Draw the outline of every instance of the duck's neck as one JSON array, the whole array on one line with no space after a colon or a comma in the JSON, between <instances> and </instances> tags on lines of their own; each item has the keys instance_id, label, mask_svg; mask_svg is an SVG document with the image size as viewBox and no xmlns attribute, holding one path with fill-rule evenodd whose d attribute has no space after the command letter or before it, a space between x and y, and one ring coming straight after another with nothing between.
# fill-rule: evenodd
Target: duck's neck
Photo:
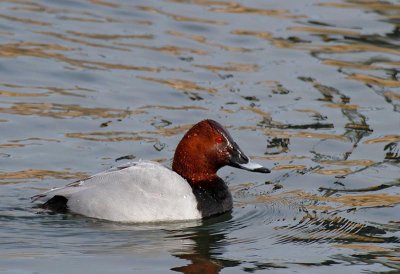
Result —
<instances>
[{"instance_id":1,"label":"duck's neck","mask_svg":"<svg viewBox=\"0 0 400 274\"><path fill-rule=\"evenodd\" d=\"M202 217L206 217L223 213L232 210L232 197L226 184L216 173L217 169L214 164L207 161L209 158L202 159L200 155L192 155L188 156L185 151L177 150L172 165L172 169L186 180L191 185L193 193L195 196L198 204L197 208L201 212Z\"/></svg>"},{"instance_id":2,"label":"duck's neck","mask_svg":"<svg viewBox=\"0 0 400 274\"><path fill-rule=\"evenodd\" d=\"M216 170L207 166L206 164L200 165L202 164L193 164L197 161L190 160L187 162L178 161L174 159L172 166L173 171L177 173L189 182L189 184L193 186L208 182L216 181L220 179L216 173Z\"/></svg>"}]
</instances>

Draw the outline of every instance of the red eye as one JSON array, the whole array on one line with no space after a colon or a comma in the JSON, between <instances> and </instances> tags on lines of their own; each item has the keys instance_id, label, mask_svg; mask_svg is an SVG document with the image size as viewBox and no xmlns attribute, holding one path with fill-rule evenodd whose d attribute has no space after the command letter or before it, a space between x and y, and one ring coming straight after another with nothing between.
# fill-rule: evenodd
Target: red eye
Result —
<instances>
[{"instance_id":1,"label":"red eye","mask_svg":"<svg viewBox=\"0 0 400 274\"><path fill-rule=\"evenodd\" d=\"M216 143L223 143L224 139L222 136L219 136L215 139Z\"/></svg>"}]
</instances>

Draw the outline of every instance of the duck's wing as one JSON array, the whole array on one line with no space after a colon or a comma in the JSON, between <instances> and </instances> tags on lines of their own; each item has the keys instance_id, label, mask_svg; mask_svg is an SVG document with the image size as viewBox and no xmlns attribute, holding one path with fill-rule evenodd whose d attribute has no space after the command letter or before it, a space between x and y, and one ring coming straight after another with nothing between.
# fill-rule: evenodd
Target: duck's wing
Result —
<instances>
[{"instance_id":1,"label":"duck's wing","mask_svg":"<svg viewBox=\"0 0 400 274\"><path fill-rule=\"evenodd\" d=\"M121 170L125 169L139 165L153 163L148 161L140 161L138 162L128 162L118 166L113 167L105 171L98 173L86 178L72 182L62 187L52 189L40 194L31 197L31 202L46 202L50 199L55 196L60 196L64 197L68 199L70 198L72 194L79 192L97 185L105 182L108 176L112 174Z\"/></svg>"},{"instance_id":2,"label":"duck's wing","mask_svg":"<svg viewBox=\"0 0 400 274\"><path fill-rule=\"evenodd\" d=\"M31 197L31 202L45 202L55 196L62 196L68 199L72 194L82 190L85 183L87 181L93 178L93 176L85 179L73 182L63 187L55 188L40 194Z\"/></svg>"}]
</instances>

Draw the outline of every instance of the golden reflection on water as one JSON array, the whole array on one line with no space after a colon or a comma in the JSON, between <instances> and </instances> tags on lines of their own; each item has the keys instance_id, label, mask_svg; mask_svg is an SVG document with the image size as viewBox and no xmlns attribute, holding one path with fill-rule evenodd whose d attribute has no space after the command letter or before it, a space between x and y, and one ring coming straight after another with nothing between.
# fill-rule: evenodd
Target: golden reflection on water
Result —
<instances>
[{"instance_id":1,"label":"golden reflection on water","mask_svg":"<svg viewBox=\"0 0 400 274\"><path fill-rule=\"evenodd\" d=\"M350 79L361 81L367 84L375 85L379 86L388 87L400 87L400 81L394 80L385 79L369 75L359 74L357 74L355 73L347 77Z\"/></svg>"},{"instance_id":2,"label":"golden reflection on water","mask_svg":"<svg viewBox=\"0 0 400 274\"><path fill-rule=\"evenodd\" d=\"M169 128L158 128L158 130L156 131L144 131L141 133L146 134L150 134L167 137L179 135L181 135L183 134L190 129L193 125L194 124L183 124L185 125L181 125Z\"/></svg>"},{"instance_id":3,"label":"golden reflection on water","mask_svg":"<svg viewBox=\"0 0 400 274\"><path fill-rule=\"evenodd\" d=\"M325 34L344 35L351 35L356 36L360 35L360 32L345 30L341 30L337 28L321 27L300 26L295 26L297 27L290 27L286 30L302 32L301 31L305 32L309 32L315 34Z\"/></svg>"},{"instance_id":4,"label":"golden reflection on water","mask_svg":"<svg viewBox=\"0 0 400 274\"><path fill-rule=\"evenodd\" d=\"M119 42L121 43L115 43L118 45L129 47L145 49L155 51L166 54L173 55L181 55L184 53L189 53L199 55L208 55L209 53L208 51L196 49L182 47L171 45L164 46L158 47L145 45L133 44L123 43Z\"/></svg>"},{"instance_id":5,"label":"golden reflection on water","mask_svg":"<svg viewBox=\"0 0 400 274\"><path fill-rule=\"evenodd\" d=\"M74 10L72 11L62 8L55 8L48 6L40 4L40 3L22 0L4 0L3 2L17 3L20 6L15 6L9 9L16 11L25 11L41 13L49 14L54 15L58 15L60 20L67 20L83 22L96 23L100 23L121 22L117 18L101 15L87 11ZM75 15L67 15L72 12ZM77 18L77 15L82 16ZM40 23L42 21L37 21ZM42 25L41 23L37 25Z\"/></svg>"},{"instance_id":6,"label":"golden reflection on water","mask_svg":"<svg viewBox=\"0 0 400 274\"><path fill-rule=\"evenodd\" d=\"M22 144L0 144L0 149L3 148L16 148L23 147L26 145Z\"/></svg>"},{"instance_id":7,"label":"golden reflection on water","mask_svg":"<svg viewBox=\"0 0 400 274\"><path fill-rule=\"evenodd\" d=\"M204 107L198 106L173 106L155 105L147 105L138 108L139 110L142 109L157 109L174 110L203 110L207 111L209 109Z\"/></svg>"},{"instance_id":8,"label":"golden reflection on water","mask_svg":"<svg viewBox=\"0 0 400 274\"><path fill-rule=\"evenodd\" d=\"M376 70L384 68L379 66L362 63L346 61L330 59L325 59L323 62L324 64L338 67L343 68L349 68L363 70Z\"/></svg>"},{"instance_id":9,"label":"golden reflection on water","mask_svg":"<svg viewBox=\"0 0 400 274\"><path fill-rule=\"evenodd\" d=\"M137 8L143 11L164 15L169 17L176 21L183 21L197 23L202 23L216 25L225 25L228 23L223 21L218 20L214 20L199 18L189 17L171 13L163 11L163 10L148 6L138 6Z\"/></svg>"},{"instance_id":10,"label":"golden reflection on water","mask_svg":"<svg viewBox=\"0 0 400 274\"><path fill-rule=\"evenodd\" d=\"M114 34L94 33L86 33L74 31L66 31L66 33L81 37L92 39L101 40L109 40L130 39L141 39L150 40L154 39L154 35L150 34L137 34L133 35L133 34L128 35Z\"/></svg>"},{"instance_id":11,"label":"golden reflection on water","mask_svg":"<svg viewBox=\"0 0 400 274\"><path fill-rule=\"evenodd\" d=\"M54 50L59 51L67 51L76 50L76 49L64 47L56 44L50 44L28 43L24 42L20 43L4 44L0 45L0 57L15 58L15 57L24 56L37 57L47 59L52 59L82 68L89 69L100 69L98 70L107 69L131 70L138 71L157 72L164 71L186 71L179 68L151 67L107 63L103 62L69 58L60 53L56 53L50 52Z\"/></svg>"},{"instance_id":12,"label":"golden reflection on water","mask_svg":"<svg viewBox=\"0 0 400 274\"><path fill-rule=\"evenodd\" d=\"M223 66L203 65L196 64L192 66L199 68L203 68L213 72L225 71L226 72L256 72L260 69L259 65L255 64L245 64L230 62L226 63L227 66Z\"/></svg>"},{"instance_id":13,"label":"golden reflection on water","mask_svg":"<svg viewBox=\"0 0 400 274\"><path fill-rule=\"evenodd\" d=\"M361 8L384 12L385 11L395 11L400 9L400 5L394 3L381 1L359 0L351 0L347 2L349 3L341 3L333 2L323 3L319 3L318 5L326 7L347 8Z\"/></svg>"},{"instance_id":14,"label":"golden reflection on water","mask_svg":"<svg viewBox=\"0 0 400 274\"><path fill-rule=\"evenodd\" d=\"M384 193L382 194L376 194L354 195L350 195L335 197L319 197L315 199L322 201L332 202L340 204L351 207L355 206L358 207L374 207L389 206L393 206L400 203L400 195L391 195Z\"/></svg>"},{"instance_id":15,"label":"golden reflection on water","mask_svg":"<svg viewBox=\"0 0 400 274\"><path fill-rule=\"evenodd\" d=\"M37 32L44 35L53 37L66 41L84 45L88 46L101 48L105 48L123 51L129 51L129 49L113 46L98 44L100 43L93 43L78 39L69 37L65 35L60 33L48 32Z\"/></svg>"},{"instance_id":16,"label":"golden reflection on water","mask_svg":"<svg viewBox=\"0 0 400 274\"><path fill-rule=\"evenodd\" d=\"M400 135L385 135L387 136L376 138L375 138L364 141L364 144L373 144L385 142L399 142L400 140Z\"/></svg>"},{"instance_id":17,"label":"golden reflection on water","mask_svg":"<svg viewBox=\"0 0 400 274\"><path fill-rule=\"evenodd\" d=\"M326 160L325 161L321 161L319 162L320 164L329 165L334 165L351 166L369 166L375 164L375 161L371 160L328 160L330 161Z\"/></svg>"},{"instance_id":18,"label":"golden reflection on water","mask_svg":"<svg viewBox=\"0 0 400 274\"><path fill-rule=\"evenodd\" d=\"M51 142L60 143L61 141L61 140L49 138L32 137L30 138L20 139L10 140L10 142L17 143L25 142L30 141L40 141Z\"/></svg>"},{"instance_id":19,"label":"golden reflection on water","mask_svg":"<svg viewBox=\"0 0 400 274\"><path fill-rule=\"evenodd\" d=\"M82 107L78 105L66 105L62 104L42 103L16 103L10 107L0 107L0 113L14 114L21 115L36 115L45 117L60 118L82 117L89 116L97 118L123 118L132 115L136 115L146 113L142 110L128 110L108 108L96 108Z\"/></svg>"},{"instance_id":20,"label":"golden reflection on water","mask_svg":"<svg viewBox=\"0 0 400 274\"><path fill-rule=\"evenodd\" d=\"M391 91L387 91L383 93L384 97L389 100L392 101L396 101L400 100L400 93L396 93Z\"/></svg>"},{"instance_id":21,"label":"golden reflection on water","mask_svg":"<svg viewBox=\"0 0 400 274\"><path fill-rule=\"evenodd\" d=\"M98 132L85 132L67 133L65 136L69 138L74 138L93 141L108 142L133 141L144 141L154 143L159 141L158 136L168 137L177 135L181 135L194 125L190 124L187 125L182 125L174 127L168 128L161 127L154 131L148 130L136 132L122 132L118 131ZM151 137L147 135L154 135L157 137Z\"/></svg>"},{"instance_id":22,"label":"golden reflection on water","mask_svg":"<svg viewBox=\"0 0 400 274\"><path fill-rule=\"evenodd\" d=\"M0 36L9 36L14 34L10 32L0 31Z\"/></svg>"},{"instance_id":23,"label":"golden reflection on water","mask_svg":"<svg viewBox=\"0 0 400 274\"><path fill-rule=\"evenodd\" d=\"M69 138L74 138L92 141L109 142L133 141L140 141L157 142L158 140L157 138L142 136L138 133L132 132L87 132L83 133L68 133L64 135Z\"/></svg>"},{"instance_id":24,"label":"golden reflection on water","mask_svg":"<svg viewBox=\"0 0 400 274\"><path fill-rule=\"evenodd\" d=\"M11 58L22 56L26 56L46 58L57 57L62 58L57 54L45 52L47 51L51 51L55 50L60 51L69 51L74 49L69 48L55 44L44 44L28 42L19 42L21 43L16 43L0 44L0 57Z\"/></svg>"},{"instance_id":25,"label":"golden reflection on water","mask_svg":"<svg viewBox=\"0 0 400 274\"><path fill-rule=\"evenodd\" d=\"M85 97L85 95L80 93L95 92L95 90L81 87L80 86L76 86L72 88L65 88L46 86L28 86L18 85L7 83L0 83L0 86L4 86L4 87L13 89L17 89L18 91L0 91L0 96L9 97L39 97L48 96L52 94L56 94L70 96ZM34 89L43 90L47 92L39 93L25 92L21 92L21 89L26 89L30 90Z\"/></svg>"},{"instance_id":26,"label":"golden reflection on water","mask_svg":"<svg viewBox=\"0 0 400 274\"><path fill-rule=\"evenodd\" d=\"M322 196L308 193L302 190L294 190L292 191L287 191L280 193L272 195L271 194L265 195L260 195L255 198L256 200L251 202L266 203L270 203L274 201L290 201L294 199L305 199L322 203L322 206L328 206L335 209L340 209L344 207L348 208L355 207L359 208L368 207L377 207L392 206L400 204L400 195L392 195L385 193L364 194L356 195ZM315 204L311 205L315 207Z\"/></svg>"},{"instance_id":27,"label":"golden reflection on water","mask_svg":"<svg viewBox=\"0 0 400 274\"><path fill-rule=\"evenodd\" d=\"M103 0L89 0L91 3L104 6L113 8L117 8L121 5L119 5L115 3Z\"/></svg>"},{"instance_id":28,"label":"golden reflection on water","mask_svg":"<svg viewBox=\"0 0 400 274\"><path fill-rule=\"evenodd\" d=\"M194 92L200 91L202 92L206 92L210 94L213 94L217 92L217 89L204 87L199 85L194 82L186 80L176 79L162 79L158 78L141 76L137 76L137 78L144 80L158 83L166 85L171 87L177 90L178 91L185 92L189 91Z\"/></svg>"},{"instance_id":29,"label":"golden reflection on water","mask_svg":"<svg viewBox=\"0 0 400 274\"><path fill-rule=\"evenodd\" d=\"M263 39L267 40L271 40L272 36L272 33L268 32L255 31L247 30L234 30L230 32L232 33L231 34L246 36L252 36Z\"/></svg>"},{"instance_id":30,"label":"golden reflection on water","mask_svg":"<svg viewBox=\"0 0 400 274\"><path fill-rule=\"evenodd\" d=\"M348 243L346 244L336 244L335 247L342 248L356 249L356 250L360 249L361 250L367 250L373 252L388 252L395 251L392 249L385 248L381 246L372 245L360 244L354 244Z\"/></svg>"},{"instance_id":31,"label":"golden reflection on water","mask_svg":"<svg viewBox=\"0 0 400 274\"><path fill-rule=\"evenodd\" d=\"M278 165L277 165L271 168L273 170L303 170L307 167L303 165L298 165L284 164L280 164Z\"/></svg>"},{"instance_id":32,"label":"golden reflection on water","mask_svg":"<svg viewBox=\"0 0 400 274\"><path fill-rule=\"evenodd\" d=\"M352 173L352 170L350 169L346 168L344 169L323 169L312 171L315 173L323 175L346 175Z\"/></svg>"},{"instance_id":33,"label":"golden reflection on water","mask_svg":"<svg viewBox=\"0 0 400 274\"><path fill-rule=\"evenodd\" d=\"M320 112L316 110L308 109L296 109L296 111L301 112L307 113L311 113L313 115L311 116L320 117L322 116Z\"/></svg>"},{"instance_id":34,"label":"golden reflection on water","mask_svg":"<svg viewBox=\"0 0 400 274\"><path fill-rule=\"evenodd\" d=\"M49 95L45 93L26 93L14 92L4 91L0 90L0 97L41 97Z\"/></svg>"},{"instance_id":35,"label":"golden reflection on water","mask_svg":"<svg viewBox=\"0 0 400 274\"><path fill-rule=\"evenodd\" d=\"M301 138L306 139L311 138L309 139L335 140L347 142L351 142L351 138L347 136L335 134L326 133L322 133L309 131L295 131L276 129L265 128L261 128L256 126L241 126L236 128L239 130L249 130L262 131L265 135L269 137L286 138Z\"/></svg>"},{"instance_id":36,"label":"golden reflection on water","mask_svg":"<svg viewBox=\"0 0 400 274\"><path fill-rule=\"evenodd\" d=\"M294 19L305 18L308 16L302 15L294 15L290 14L290 12L286 10L274 9L266 9L247 7L235 2L229 2L229 4L222 7L216 7L210 8L210 11L216 12L229 13L251 14L252 14L282 18L287 18Z\"/></svg>"},{"instance_id":37,"label":"golden reflection on water","mask_svg":"<svg viewBox=\"0 0 400 274\"><path fill-rule=\"evenodd\" d=\"M299 41L272 37L263 37L269 40L275 46L279 48L293 48L297 49L310 51L314 53L347 53L370 52L379 52L383 53L399 55L400 53L399 49L382 45L367 44L362 42L358 43L344 44L338 44L326 45L326 43L319 44L315 43L310 43L310 41L304 41L300 39ZM318 34L326 36L330 35L336 35L360 37L361 34L352 30L350 31L346 30L342 30L335 28L324 26L313 27L305 26L293 26L288 28L289 31L302 32L308 32L314 34ZM374 10L373 4L370 8ZM338 61L342 62L343 60Z\"/></svg>"},{"instance_id":38,"label":"golden reflection on water","mask_svg":"<svg viewBox=\"0 0 400 274\"><path fill-rule=\"evenodd\" d=\"M8 15L2 14L0 14L0 18L3 19L11 21L15 21L16 22L30 25L47 26L51 25L51 24L47 22L41 21L25 18L16 17Z\"/></svg>"},{"instance_id":39,"label":"golden reflection on water","mask_svg":"<svg viewBox=\"0 0 400 274\"><path fill-rule=\"evenodd\" d=\"M350 141L350 138L346 136L334 134L325 133L309 132L303 131L293 132L283 131L279 132L277 131L273 131L266 129L268 130L265 130L266 135L275 137L286 138L306 138L321 139L325 140L329 139L343 141L347 142Z\"/></svg>"},{"instance_id":40,"label":"golden reflection on water","mask_svg":"<svg viewBox=\"0 0 400 274\"><path fill-rule=\"evenodd\" d=\"M13 172L0 172L0 184L9 184L25 182L29 179L29 180L34 179L38 179L42 180L46 178L64 179L65 180L78 179L87 177L87 174L81 172L59 171L48 170L34 169L30 169L26 170L22 170ZM13 180L15 181L8 181Z\"/></svg>"},{"instance_id":41,"label":"golden reflection on water","mask_svg":"<svg viewBox=\"0 0 400 274\"><path fill-rule=\"evenodd\" d=\"M73 16L64 15L60 16L60 19L67 21L75 21L89 23L101 23L114 22L118 22L118 20L116 20L109 18L96 19L92 18L82 17Z\"/></svg>"},{"instance_id":42,"label":"golden reflection on water","mask_svg":"<svg viewBox=\"0 0 400 274\"><path fill-rule=\"evenodd\" d=\"M357 110L361 107L359 105L353 104L336 103L329 103L322 106L332 108L337 108L349 110Z\"/></svg>"},{"instance_id":43,"label":"golden reflection on water","mask_svg":"<svg viewBox=\"0 0 400 274\"><path fill-rule=\"evenodd\" d=\"M167 0L170 2L177 3L192 4L204 6L229 6L230 4L231 3L217 0Z\"/></svg>"},{"instance_id":44,"label":"golden reflection on water","mask_svg":"<svg viewBox=\"0 0 400 274\"><path fill-rule=\"evenodd\" d=\"M298 46L293 45L293 46L304 49L310 50L319 53L345 53L368 52L378 52L391 54L400 55L400 50L396 49L387 48L382 46L367 45L361 44L336 45L329 46L321 45L308 45L303 44Z\"/></svg>"},{"instance_id":45,"label":"golden reflection on water","mask_svg":"<svg viewBox=\"0 0 400 274\"><path fill-rule=\"evenodd\" d=\"M235 52L242 52L242 53L246 52L250 52L253 50L251 49L245 48L239 47L241 48L229 46L218 43L208 41L208 40L205 36L197 35L176 31L167 31L167 34L177 37L184 38L194 41L201 44L207 45L213 47L219 48L226 51Z\"/></svg>"},{"instance_id":46,"label":"golden reflection on water","mask_svg":"<svg viewBox=\"0 0 400 274\"><path fill-rule=\"evenodd\" d=\"M241 110L253 112L254 113L261 116L261 117L265 119L269 119L271 116L271 114L259 108L255 107L241 107Z\"/></svg>"}]
</instances>

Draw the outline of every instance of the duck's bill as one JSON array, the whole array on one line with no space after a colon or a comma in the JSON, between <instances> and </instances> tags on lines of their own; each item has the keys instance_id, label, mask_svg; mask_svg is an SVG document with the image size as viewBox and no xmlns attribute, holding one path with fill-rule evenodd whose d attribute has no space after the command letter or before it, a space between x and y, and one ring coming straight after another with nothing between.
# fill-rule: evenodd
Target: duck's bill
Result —
<instances>
[{"instance_id":1,"label":"duck's bill","mask_svg":"<svg viewBox=\"0 0 400 274\"><path fill-rule=\"evenodd\" d=\"M243 164L236 163L236 167L239 168L253 172L266 173L270 173L271 171L267 168L262 166L262 165L249 161L247 162L249 163Z\"/></svg>"},{"instance_id":2,"label":"duck's bill","mask_svg":"<svg viewBox=\"0 0 400 274\"><path fill-rule=\"evenodd\" d=\"M229 163L230 166L246 170L253 172L266 173L270 173L271 171L267 168L266 168L259 164L250 161L250 160L243 152L235 142L233 142L233 147L230 158Z\"/></svg>"}]
</instances>

